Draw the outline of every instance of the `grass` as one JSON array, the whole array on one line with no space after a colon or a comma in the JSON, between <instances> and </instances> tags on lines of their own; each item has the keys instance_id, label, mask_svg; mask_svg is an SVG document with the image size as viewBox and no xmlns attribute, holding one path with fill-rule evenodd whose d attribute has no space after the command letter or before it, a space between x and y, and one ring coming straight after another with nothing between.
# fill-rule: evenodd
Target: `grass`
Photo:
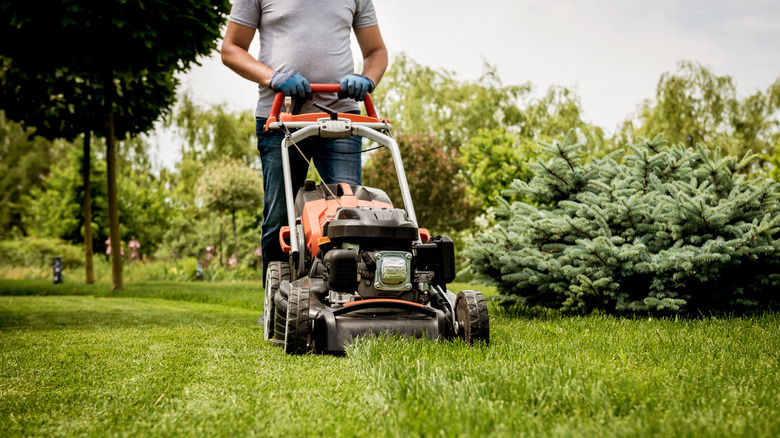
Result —
<instances>
[{"instance_id":1,"label":"grass","mask_svg":"<svg viewBox=\"0 0 780 438\"><path fill-rule=\"evenodd\" d=\"M213 284L171 283L129 284L122 294L108 295L106 285L86 286L29 281L0 281L0 428L5 436L42 435L335 436L779 436L780 428L780 315L773 313L736 318L704 317L694 319L620 318L611 316L561 317L551 314L516 316L491 312L491 345L471 347L458 341L434 343L389 337L364 339L351 346L345 356L289 356L262 341L262 328L256 323L262 303L256 284Z\"/></svg>"}]
</instances>

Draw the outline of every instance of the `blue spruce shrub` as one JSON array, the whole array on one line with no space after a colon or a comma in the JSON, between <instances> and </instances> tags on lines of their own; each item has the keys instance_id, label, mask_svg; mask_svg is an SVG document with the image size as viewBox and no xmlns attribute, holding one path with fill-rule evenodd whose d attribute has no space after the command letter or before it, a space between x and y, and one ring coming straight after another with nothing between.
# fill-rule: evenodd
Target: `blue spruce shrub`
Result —
<instances>
[{"instance_id":1,"label":"blue spruce shrub","mask_svg":"<svg viewBox=\"0 0 780 438\"><path fill-rule=\"evenodd\" d=\"M464 253L474 276L496 286L503 300L531 306L544 306L570 312L586 312L597 309L613 312L678 312L696 309L727 309L775 302L780 285L780 191L777 182L760 178L749 179L739 171L749 165L755 154L741 159L679 144L670 146L659 135L602 158L584 162L581 144L574 144L574 132L569 132L561 142L541 143L550 158L530 164L535 175L529 183L516 179L506 192L517 199L530 199L535 205L523 202L505 203L497 212L498 224L470 242Z\"/></svg>"}]
</instances>

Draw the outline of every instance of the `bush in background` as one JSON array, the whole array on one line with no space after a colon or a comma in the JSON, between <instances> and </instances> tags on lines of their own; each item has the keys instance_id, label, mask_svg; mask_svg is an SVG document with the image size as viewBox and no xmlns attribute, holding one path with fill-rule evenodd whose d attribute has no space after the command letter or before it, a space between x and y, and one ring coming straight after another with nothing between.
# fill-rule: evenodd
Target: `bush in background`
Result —
<instances>
[{"instance_id":1,"label":"bush in background","mask_svg":"<svg viewBox=\"0 0 780 438\"><path fill-rule=\"evenodd\" d=\"M84 282L84 262L83 247L69 244L59 239L53 238L28 237L15 240L0 241L0 279L47 279L52 277L52 257L62 257L65 270L65 281ZM150 261L130 260L125 257L125 277L128 282L157 281L169 281L184 282L197 280L197 257L182 257L164 260ZM253 254L249 254L235 266L221 266L216 259L203 266L203 281L260 281L262 277L257 257ZM109 281L111 277L110 267L107 257L103 254L97 254L93 261L96 281Z\"/></svg>"},{"instance_id":2,"label":"bush in background","mask_svg":"<svg viewBox=\"0 0 780 438\"><path fill-rule=\"evenodd\" d=\"M611 311L656 311L679 312L685 309L732 308L776 301L780 282L780 193L777 182L760 178L749 180L739 171L749 165L754 155L739 159L681 145L668 146L659 136L628 147L623 160L617 161L619 152L585 163L581 144L575 144L572 131L562 141L543 145L550 159L531 164L535 175L530 183L516 180L507 191L509 195L530 198L537 206L517 201L497 210L499 224L475 238L464 253L477 277L495 285L504 299L530 306L552 307L571 312L584 312L596 309Z\"/></svg>"},{"instance_id":3,"label":"bush in background","mask_svg":"<svg viewBox=\"0 0 780 438\"><path fill-rule=\"evenodd\" d=\"M74 268L83 266L84 260L83 248L71 245L60 239L53 238L27 237L22 239L0 241L0 265L12 265L44 268L52 265L52 257L62 257L63 266L67 268Z\"/></svg>"}]
</instances>

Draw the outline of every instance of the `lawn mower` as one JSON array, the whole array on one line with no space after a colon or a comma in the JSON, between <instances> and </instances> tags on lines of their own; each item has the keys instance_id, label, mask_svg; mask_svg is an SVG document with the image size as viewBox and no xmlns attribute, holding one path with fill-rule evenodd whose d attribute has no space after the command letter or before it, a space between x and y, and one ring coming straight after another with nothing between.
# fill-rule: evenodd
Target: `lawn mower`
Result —
<instances>
[{"instance_id":1,"label":"lawn mower","mask_svg":"<svg viewBox=\"0 0 780 438\"><path fill-rule=\"evenodd\" d=\"M290 110L291 100L278 93L265 129L282 129L286 135L281 144L288 224L279 231L283 251L289 254L289 262L270 261L267 271L264 304L264 336L270 343L281 346L291 355L309 352L342 354L346 346L356 337L388 333L435 340L459 337L470 343L489 343L489 322L486 302L480 291L463 290L456 295L445 288L455 277L454 241L445 236L433 236L418 225L398 145L391 136L389 120L378 117L368 94L365 100L366 115L339 113L316 103L321 113L293 115ZM329 138L348 137L354 135L369 139L391 151L404 208L396 208L383 190L344 183L320 184L308 179L294 195L287 148L297 148L297 143L312 136ZM339 84L312 84L312 92L339 92Z\"/></svg>"}]
</instances>

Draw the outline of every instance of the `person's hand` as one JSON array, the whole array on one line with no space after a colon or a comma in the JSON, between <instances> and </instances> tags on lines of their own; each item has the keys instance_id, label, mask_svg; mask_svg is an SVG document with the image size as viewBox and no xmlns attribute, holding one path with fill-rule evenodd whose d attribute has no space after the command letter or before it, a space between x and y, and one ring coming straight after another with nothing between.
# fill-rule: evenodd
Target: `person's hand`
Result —
<instances>
[{"instance_id":1,"label":"person's hand","mask_svg":"<svg viewBox=\"0 0 780 438\"><path fill-rule=\"evenodd\" d=\"M307 99L311 97L312 91L310 84L307 79L298 72L282 72L276 71L273 75L269 87L278 92L282 92L286 96L290 96L303 99Z\"/></svg>"},{"instance_id":2,"label":"person's hand","mask_svg":"<svg viewBox=\"0 0 780 438\"><path fill-rule=\"evenodd\" d=\"M357 101L363 101L367 93L373 92L375 85L371 79L366 76L357 74L348 74L341 80L340 85L342 92L346 93L347 97L352 98Z\"/></svg>"}]
</instances>

